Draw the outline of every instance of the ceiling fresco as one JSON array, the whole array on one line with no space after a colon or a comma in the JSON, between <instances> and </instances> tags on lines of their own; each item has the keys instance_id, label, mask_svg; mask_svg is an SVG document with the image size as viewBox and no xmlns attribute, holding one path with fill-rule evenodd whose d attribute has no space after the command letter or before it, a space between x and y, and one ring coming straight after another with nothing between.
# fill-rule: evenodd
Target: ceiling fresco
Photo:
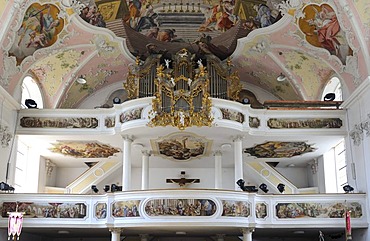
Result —
<instances>
[{"instance_id":1,"label":"ceiling fresco","mask_svg":"<svg viewBox=\"0 0 370 241\"><path fill-rule=\"evenodd\" d=\"M209 0L205 1L177 0L173 1L165 0L152 1L138 0L127 1L109 0L100 1L88 0L73 1L69 0L57 1L25 1L12 8L10 3L0 6L0 12L2 19L11 14L9 30L1 42L0 61L0 84L12 95L19 92L20 82L25 75L33 75L42 90L46 108L77 108L87 98L97 91L109 85L126 81L129 63L135 63L135 56L142 58L148 56L148 44L154 44L161 50L171 54L185 47L193 53L211 53L223 60L230 56L247 90L249 85L259 87L282 100L317 100L321 98L323 88L333 75L338 75L350 92L364 80L369 73L368 44L366 39L359 39L358 30L353 30L351 18L362 20L363 33L370 34L366 28L370 23L369 17L366 11L370 6L366 1L357 0L350 4L327 1L318 1L297 0L293 1L273 0ZM76 78L82 75L89 81L84 86L75 84ZM344 9L355 6L359 12L350 17ZM283 73L288 79L284 82L277 82L276 77Z\"/></svg>"},{"instance_id":2,"label":"ceiling fresco","mask_svg":"<svg viewBox=\"0 0 370 241\"><path fill-rule=\"evenodd\" d=\"M17 61L17 66L21 63L25 57L30 56L38 49L48 47L54 44L58 38L58 34L61 32L64 27L64 19L58 16L60 12L59 8L55 5L51 4L45 4L41 5L38 3L34 3L29 7L25 13L21 26L17 32L16 37L10 50L9 51L9 56L15 56Z\"/></svg>"},{"instance_id":3,"label":"ceiling fresco","mask_svg":"<svg viewBox=\"0 0 370 241\"><path fill-rule=\"evenodd\" d=\"M311 145L304 142L284 142L271 141L260 144L253 147L244 149L244 153L246 153L257 158L288 158L296 156L305 154L306 153L311 152L315 149Z\"/></svg>"},{"instance_id":4,"label":"ceiling fresco","mask_svg":"<svg viewBox=\"0 0 370 241\"><path fill-rule=\"evenodd\" d=\"M152 147L155 153L169 159L180 161L188 161L191 159L209 155L209 152L211 148L212 141L194 134L192 133L182 132L180 133L174 133L164 137L155 140L151 140Z\"/></svg>"},{"instance_id":5,"label":"ceiling fresco","mask_svg":"<svg viewBox=\"0 0 370 241\"><path fill-rule=\"evenodd\" d=\"M59 141L58 143L54 143L52 148L50 149L52 152L61 154L78 158L107 158L115 154L120 152L120 149L112 147L112 146L104 144L98 142L74 141Z\"/></svg>"},{"instance_id":6,"label":"ceiling fresco","mask_svg":"<svg viewBox=\"0 0 370 241\"><path fill-rule=\"evenodd\" d=\"M299 20L299 26L300 30L304 33L307 41L314 46L324 48L329 51L329 53L338 57L345 66L346 63L346 57L352 54L352 50L349 45L345 37L345 33L341 29L337 16L333 9L327 4L323 4L319 6L314 4L311 4L306 6L303 10L304 17Z\"/></svg>"}]
</instances>

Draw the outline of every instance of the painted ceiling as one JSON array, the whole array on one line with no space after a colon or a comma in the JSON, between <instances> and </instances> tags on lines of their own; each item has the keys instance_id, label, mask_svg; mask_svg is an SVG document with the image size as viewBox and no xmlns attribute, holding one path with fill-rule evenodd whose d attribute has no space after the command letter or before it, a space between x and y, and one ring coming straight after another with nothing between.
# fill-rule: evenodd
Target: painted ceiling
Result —
<instances>
[{"instance_id":1,"label":"painted ceiling","mask_svg":"<svg viewBox=\"0 0 370 241\"><path fill-rule=\"evenodd\" d=\"M370 8L370 2L366 0L343 1L295 0L286 1L278 0L243 0L171 1L165 0L149 1L141 0L119 1L115 0L49 1L25 1L1 0L0 9L0 47L0 85L18 99L22 79L27 75L33 76L39 85L43 94L45 108L76 108L87 98L97 91L116 83L125 83L129 64L135 62L135 57L145 58L147 43L154 43L160 48L170 51L177 48L185 47L198 51L208 51L223 59L229 56L239 74L245 90L249 90L249 85L260 88L283 100L320 100L325 84L335 75L341 79L344 91L348 95L369 75L370 65L369 50L370 18L367 13ZM84 76L88 82L84 86L74 81L80 76ZM281 73L287 77L287 81L279 82L275 79Z\"/></svg>"}]
</instances>

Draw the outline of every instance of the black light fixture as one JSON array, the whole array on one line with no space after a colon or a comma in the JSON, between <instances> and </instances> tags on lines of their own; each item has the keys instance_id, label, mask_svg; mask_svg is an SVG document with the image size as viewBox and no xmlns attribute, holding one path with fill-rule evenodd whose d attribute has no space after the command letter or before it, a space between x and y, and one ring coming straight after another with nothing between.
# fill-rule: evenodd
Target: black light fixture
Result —
<instances>
[{"instance_id":1,"label":"black light fixture","mask_svg":"<svg viewBox=\"0 0 370 241\"><path fill-rule=\"evenodd\" d=\"M118 191L122 191L122 186L119 186L115 184L111 184L111 191L112 193Z\"/></svg>"},{"instance_id":2,"label":"black light fixture","mask_svg":"<svg viewBox=\"0 0 370 241\"><path fill-rule=\"evenodd\" d=\"M103 189L106 193L107 192L110 190L110 186L109 185L105 185Z\"/></svg>"},{"instance_id":3,"label":"black light fixture","mask_svg":"<svg viewBox=\"0 0 370 241\"><path fill-rule=\"evenodd\" d=\"M119 97L115 97L114 99L113 97L113 104L121 104L121 99Z\"/></svg>"},{"instance_id":4,"label":"black light fixture","mask_svg":"<svg viewBox=\"0 0 370 241\"><path fill-rule=\"evenodd\" d=\"M277 185L277 188L281 194L282 193L285 191L285 184L280 183Z\"/></svg>"},{"instance_id":5,"label":"black light fixture","mask_svg":"<svg viewBox=\"0 0 370 241\"><path fill-rule=\"evenodd\" d=\"M336 96L335 93L327 93L324 97L324 101L334 101Z\"/></svg>"},{"instance_id":6,"label":"black light fixture","mask_svg":"<svg viewBox=\"0 0 370 241\"><path fill-rule=\"evenodd\" d=\"M343 186L343 191L344 189L345 193L349 193L354 191L354 188L351 186L347 184L348 185Z\"/></svg>"},{"instance_id":7,"label":"black light fixture","mask_svg":"<svg viewBox=\"0 0 370 241\"><path fill-rule=\"evenodd\" d=\"M99 190L96 185L92 185L91 188L94 193L98 193L99 191Z\"/></svg>"},{"instance_id":8,"label":"black light fixture","mask_svg":"<svg viewBox=\"0 0 370 241\"><path fill-rule=\"evenodd\" d=\"M247 186L243 185L245 184L245 181L242 179L240 179L236 182L237 184L243 191L250 192L258 192L258 190L256 186Z\"/></svg>"},{"instance_id":9,"label":"black light fixture","mask_svg":"<svg viewBox=\"0 0 370 241\"><path fill-rule=\"evenodd\" d=\"M14 194L14 189L15 191L14 187L13 187L8 184L4 182L1 182L0 185L0 191L13 192Z\"/></svg>"},{"instance_id":10,"label":"black light fixture","mask_svg":"<svg viewBox=\"0 0 370 241\"><path fill-rule=\"evenodd\" d=\"M25 102L26 107L30 109L37 109L37 104L35 100L31 99L26 99Z\"/></svg>"},{"instance_id":11,"label":"black light fixture","mask_svg":"<svg viewBox=\"0 0 370 241\"><path fill-rule=\"evenodd\" d=\"M264 183L263 183L259 185L259 188L265 193L267 193L269 191L267 185Z\"/></svg>"}]
</instances>

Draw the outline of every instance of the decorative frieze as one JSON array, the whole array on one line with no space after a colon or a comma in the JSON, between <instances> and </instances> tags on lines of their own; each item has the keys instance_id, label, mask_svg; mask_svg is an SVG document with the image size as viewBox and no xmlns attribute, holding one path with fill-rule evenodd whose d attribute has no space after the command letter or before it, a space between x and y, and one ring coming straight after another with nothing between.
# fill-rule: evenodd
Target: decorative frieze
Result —
<instances>
[{"instance_id":1,"label":"decorative frieze","mask_svg":"<svg viewBox=\"0 0 370 241\"><path fill-rule=\"evenodd\" d=\"M363 136L364 130L367 138L368 137L370 136L370 114L368 114L367 117L367 119L359 124L355 124L354 128L349 132L349 136L350 136L354 143L354 145L359 146L361 143L364 137Z\"/></svg>"},{"instance_id":2,"label":"decorative frieze","mask_svg":"<svg viewBox=\"0 0 370 241\"><path fill-rule=\"evenodd\" d=\"M252 128L258 128L260 125L260 119L256 117L253 117L249 116L249 126Z\"/></svg>"},{"instance_id":3,"label":"decorative frieze","mask_svg":"<svg viewBox=\"0 0 370 241\"><path fill-rule=\"evenodd\" d=\"M313 118L301 118L297 119L289 118L270 118L267 122L268 127L272 129L283 129L288 128L286 129L302 128L306 129L307 128L311 128L315 129L320 128L341 128L342 126L342 120L338 118L319 118L321 119Z\"/></svg>"},{"instance_id":4,"label":"decorative frieze","mask_svg":"<svg viewBox=\"0 0 370 241\"><path fill-rule=\"evenodd\" d=\"M132 217L139 217L141 216L138 209L139 205L141 200L128 200L124 201L120 201L112 203L112 209L111 207L113 217L125 217L123 218Z\"/></svg>"},{"instance_id":5,"label":"decorative frieze","mask_svg":"<svg viewBox=\"0 0 370 241\"><path fill-rule=\"evenodd\" d=\"M95 205L95 217L98 219L105 219L107 216L107 203L100 203L100 202Z\"/></svg>"},{"instance_id":6,"label":"decorative frieze","mask_svg":"<svg viewBox=\"0 0 370 241\"><path fill-rule=\"evenodd\" d=\"M86 217L86 212L87 208L85 203L75 203L51 202L47 203L39 202L2 202L1 215L3 217L7 217L8 212L12 212L16 211L18 205L18 211L24 213L23 217L26 218L71 218L82 219Z\"/></svg>"},{"instance_id":7,"label":"decorative frieze","mask_svg":"<svg viewBox=\"0 0 370 241\"><path fill-rule=\"evenodd\" d=\"M351 215L351 218L361 218L363 214L362 211L362 206L357 202L349 202L337 203L333 202L327 203L321 203L305 202L300 203L278 203L276 206L276 214L277 218L282 219L307 218L343 218L346 211L350 211Z\"/></svg>"},{"instance_id":8,"label":"decorative frieze","mask_svg":"<svg viewBox=\"0 0 370 241\"><path fill-rule=\"evenodd\" d=\"M105 127L109 128L113 128L115 125L115 116L109 116L111 117L106 117L105 120Z\"/></svg>"},{"instance_id":9,"label":"decorative frieze","mask_svg":"<svg viewBox=\"0 0 370 241\"><path fill-rule=\"evenodd\" d=\"M263 219L267 217L267 204L262 202L257 202L255 206L255 214L257 219Z\"/></svg>"},{"instance_id":10,"label":"decorative frieze","mask_svg":"<svg viewBox=\"0 0 370 241\"><path fill-rule=\"evenodd\" d=\"M244 121L244 115L240 112L227 109L223 108L220 108L220 109L222 113L222 118L225 119L235 121L241 123L245 122Z\"/></svg>"},{"instance_id":11,"label":"decorative frieze","mask_svg":"<svg viewBox=\"0 0 370 241\"><path fill-rule=\"evenodd\" d=\"M133 109L123 112L120 116L120 122L122 123L126 123L126 122L138 119L141 119L141 115L143 108L136 108L138 109Z\"/></svg>"},{"instance_id":12,"label":"decorative frieze","mask_svg":"<svg viewBox=\"0 0 370 241\"><path fill-rule=\"evenodd\" d=\"M20 126L24 128L86 128L90 129L98 127L99 123L98 119L94 117L82 117L72 118L46 117L22 117L20 120Z\"/></svg>"},{"instance_id":13,"label":"decorative frieze","mask_svg":"<svg viewBox=\"0 0 370 241\"><path fill-rule=\"evenodd\" d=\"M6 147L8 147L11 140L13 136L11 132L9 131L9 127L5 125L0 124L0 132L1 146L5 148Z\"/></svg>"},{"instance_id":14,"label":"decorative frieze","mask_svg":"<svg viewBox=\"0 0 370 241\"><path fill-rule=\"evenodd\" d=\"M145 206L145 211L148 216L212 216L216 211L216 206L215 202L209 199L154 199L147 202Z\"/></svg>"},{"instance_id":15,"label":"decorative frieze","mask_svg":"<svg viewBox=\"0 0 370 241\"><path fill-rule=\"evenodd\" d=\"M241 217L249 217L250 215L250 203L248 202L242 201L222 200L223 208L222 216Z\"/></svg>"}]
</instances>

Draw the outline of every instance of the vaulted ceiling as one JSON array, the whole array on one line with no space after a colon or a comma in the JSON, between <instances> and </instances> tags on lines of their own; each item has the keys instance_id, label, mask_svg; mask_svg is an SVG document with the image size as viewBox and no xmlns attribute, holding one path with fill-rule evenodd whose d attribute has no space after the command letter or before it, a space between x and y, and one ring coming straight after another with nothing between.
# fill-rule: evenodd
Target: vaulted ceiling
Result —
<instances>
[{"instance_id":1,"label":"vaulted ceiling","mask_svg":"<svg viewBox=\"0 0 370 241\"><path fill-rule=\"evenodd\" d=\"M1 35L0 70L0 85L15 97L19 99L20 87L23 78L27 75L33 76L41 88L45 108L78 108L81 103L95 92L108 86L125 82L129 64L134 63L136 55L145 59L145 51L147 43L155 43L159 49L169 51L184 47L189 48L196 52L202 50L197 40L199 35L203 33L212 37L206 44L207 50L223 58L229 56L242 81L244 90L264 90L280 100L320 100L324 87L333 76L338 76L342 83L344 96L348 96L369 74L370 66L369 50L370 16L366 13L370 6L368 0L344 1L269 0L203 1L193 3L193 1L117 1L113 0L97 1L19 1L5 0L5 4L0 4L0 31ZM84 86L75 81L82 74L88 82ZM275 79L280 73L287 77L285 81L280 82ZM157 25L159 32L155 33Z\"/></svg>"}]
</instances>

